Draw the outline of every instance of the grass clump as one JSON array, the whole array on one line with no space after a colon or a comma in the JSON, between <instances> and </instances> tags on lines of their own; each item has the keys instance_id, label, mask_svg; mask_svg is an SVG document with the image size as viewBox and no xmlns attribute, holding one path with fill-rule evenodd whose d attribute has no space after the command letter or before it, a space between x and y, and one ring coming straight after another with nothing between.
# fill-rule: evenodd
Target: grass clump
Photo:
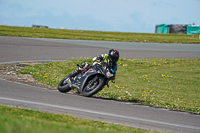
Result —
<instances>
[{"instance_id":1,"label":"grass clump","mask_svg":"<svg viewBox=\"0 0 200 133\"><path fill-rule=\"evenodd\" d=\"M199 88L200 80L200 59L137 59L119 59L118 64L118 69L115 84L110 82L110 88L106 87L96 95L106 98L111 98L117 100L121 100L125 101L142 103L146 105L161 106L159 107L178 109L178 110L194 112L200 114L200 86ZM67 61L61 62L54 62L31 66L26 67L17 73L30 74L40 82L49 85L56 87L61 79L73 71L77 68L76 64L87 61L87 62L91 62L91 59L75 59Z\"/></svg>"},{"instance_id":2,"label":"grass clump","mask_svg":"<svg viewBox=\"0 0 200 133\"><path fill-rule=\"evenodd\" d=\"M63 114L53 114L42 112L31 110L26 109L14 108L3 106L0 105L0 128L2 133L56 133L62 133L66 132L75 133L79 132L84 133L122 133L120 132L129 133L146 133L150 132L154 133L156 131L149 131L122 126L121 125L109 124L108 123L82 119L73 117L74 116Z\"/></svg>"}]
</instances>

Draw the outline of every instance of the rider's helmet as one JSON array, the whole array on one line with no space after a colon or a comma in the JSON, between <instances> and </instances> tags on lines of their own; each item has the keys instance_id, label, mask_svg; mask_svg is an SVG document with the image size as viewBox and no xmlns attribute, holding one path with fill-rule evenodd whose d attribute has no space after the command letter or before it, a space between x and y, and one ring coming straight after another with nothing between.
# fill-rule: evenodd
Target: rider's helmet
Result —
<instances>
[{"instance_id":1,"label":"rider's helmet","mask_svg":"<svg viewBox=\"0 0 200 133\"><path fill-rule=\"evenodd\" d=\"M108 59L112 61L117 62L119 58L119 52L115 49L110 49L108 53Z\"/></svg>"}]
</instances>

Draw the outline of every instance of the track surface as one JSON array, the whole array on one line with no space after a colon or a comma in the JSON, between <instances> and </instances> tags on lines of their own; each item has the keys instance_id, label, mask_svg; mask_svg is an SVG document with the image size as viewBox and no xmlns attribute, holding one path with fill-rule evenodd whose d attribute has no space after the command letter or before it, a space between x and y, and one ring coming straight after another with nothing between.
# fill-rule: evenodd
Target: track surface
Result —
<instances>
[{"instance_id":1,"label":"track surface","mask_svg":"<svg viewBox=\"0 0 200 133\"><path fill-rule=\"evenodd\" d=\"M71 94L63 94L59 92L17 83L0 79L0 104L7 105L29 108L54 113L65 113L72 114L76 116L91 119L127 125L130 126L145 129L168 130L176 132L200 132L200 115L193 115L186 113L170 111L157 108L151 108L146 106L136 105L128 103L118 102L106 99L88 98ZM124 47L121 48L121 44L119 45L112 42L84 41L67 40L47 39L33 39L27 38L5 37L0 37L0 65L9 62L39 60L65 60L80 57L93 57L102 53L107 53L108 50L114 46L119 50L122 58L200 58L200 45L181 45L179 51L174 44L169 45L165 44L149 44L148 49L143 43L141 48L138 48L138 43L132 43L132 45L124 42ZM150 49L152 50L145 50Z\"/></svg>"}]
</instances>

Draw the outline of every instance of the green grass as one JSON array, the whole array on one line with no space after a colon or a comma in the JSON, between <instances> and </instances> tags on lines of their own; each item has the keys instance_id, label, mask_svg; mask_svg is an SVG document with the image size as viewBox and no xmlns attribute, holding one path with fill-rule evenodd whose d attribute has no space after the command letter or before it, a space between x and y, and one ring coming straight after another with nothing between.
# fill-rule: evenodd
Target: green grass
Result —
<instances>
[{"instance_id":1,"label":"green grass","mask_svg":"<svg viewBox=\"0 0 200 133\"><path fill-rule=\"evenodd\" d=\"M120 59L118 62L118 69L116 79L116 83L110 83L110 88L105 87L102 91L96 95L106 98L110 98L121 101L120 100L132 102L142 103L146 105L160 106L166 108L172 108L184 111L194 112L200 114L200 59L142 59ZM61 79L65 76L73 71L77 68L76 64L87 61L87 62L91 62L91 59L75 59L62 62L53 62L26 67L17 73L30 74L40 82L48 85L56 87Z\"/></svg>"},{"instance_id":2,"label":"green grass","mask_svg":"<svg viewBox=\"0 0 200 133\"><path fill-rule=\"evenodd\" d=\"M155 133L155 131L149 131L122 126L121 125L109 124L108 123L82 119L73 117L74 116L63 114L53 114L42 112L31 110L26 109L14 108L3 106L0 105L0 132L3 133L67 133L65 132L75 133L79 132L84 133L123 133L149 133L147 132Z\"/></svg>"},{"instance_id":3,"label":"green grass","mask_svg":"<svg viewBox=\"0 0 200 133\"><path fill-rule=\"evenodd\" d=\"M0 36L9 36L24 37L45 38L69 39L84 40L92 40L109 41L113 41L134 42L139 42L166 43L173 43L194 44L200 44L200 40L198 35L175 34L157 34L137 33L133 33L117 32L113 32L93 31L88 31L74 30L52 29L42 28L22 27L2 26L0 26Z\"/></svg>"}]
</instances>

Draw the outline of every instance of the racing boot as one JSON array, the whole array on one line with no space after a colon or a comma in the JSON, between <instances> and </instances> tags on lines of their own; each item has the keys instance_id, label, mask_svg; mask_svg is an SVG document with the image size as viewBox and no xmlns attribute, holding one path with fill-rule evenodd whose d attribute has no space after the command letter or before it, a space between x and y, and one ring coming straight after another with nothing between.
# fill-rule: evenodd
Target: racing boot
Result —
<instances>
[{"instance_id":1,"label":"racing boot","mask_svg":"<svg viewBox=\"0 0 200 133\"><path fill-rule=\"evenodd\" d=\"M84 62L80 64L82 65L80 67L78 64L78 68L70 74L69 73L70 78L71 78L82 72L82 71L88 67L89 69L90 66L91 65L86 62Z\"/></svg>"}]
</instances>

